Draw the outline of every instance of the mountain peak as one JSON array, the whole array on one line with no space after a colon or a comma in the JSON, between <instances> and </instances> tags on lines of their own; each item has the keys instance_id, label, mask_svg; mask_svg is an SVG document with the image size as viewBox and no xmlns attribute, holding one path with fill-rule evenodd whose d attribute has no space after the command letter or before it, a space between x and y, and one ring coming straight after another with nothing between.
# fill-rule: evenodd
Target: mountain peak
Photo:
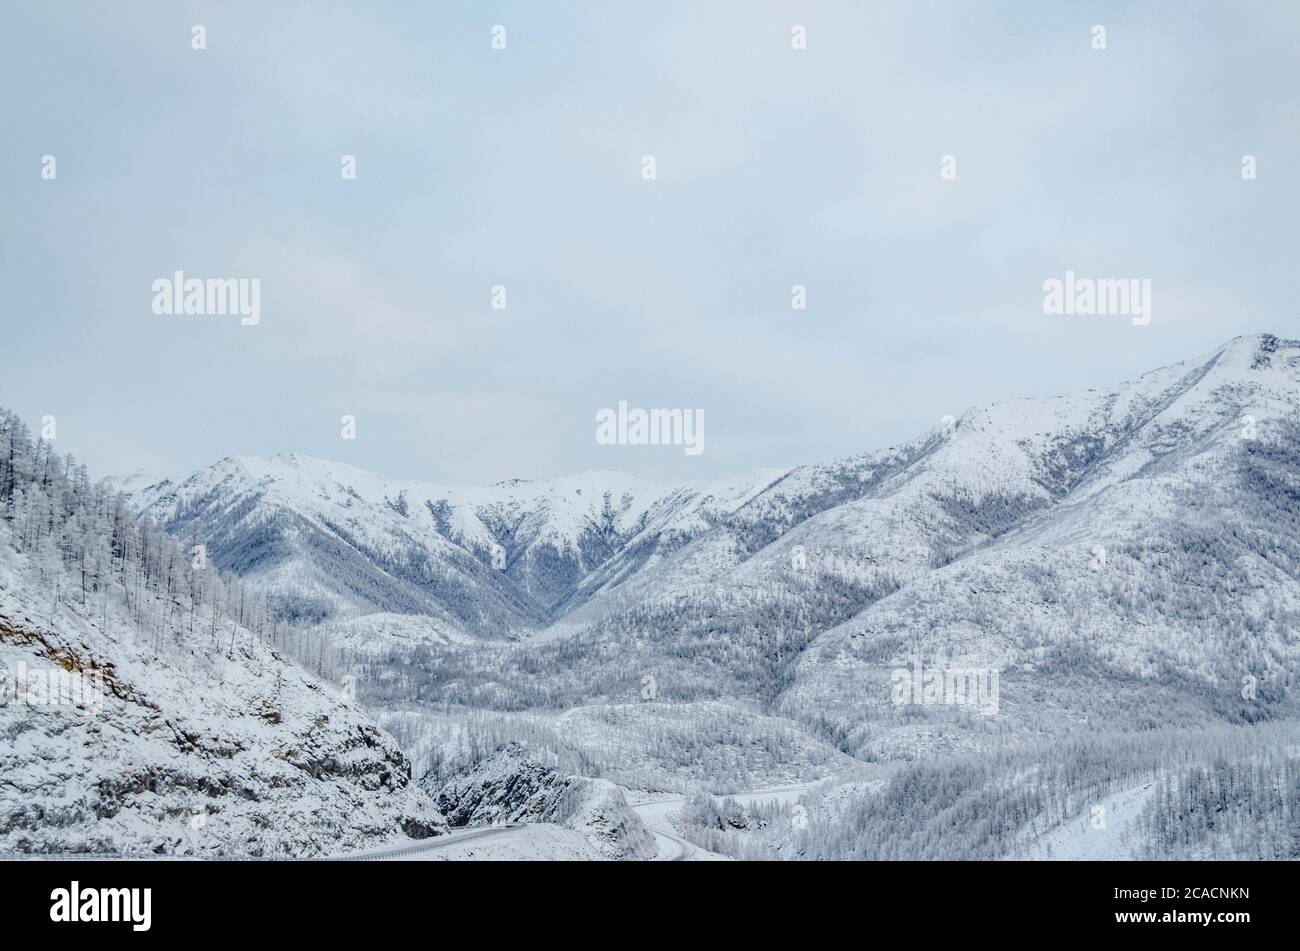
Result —
<instances>
[{"instance_id":1,"label":"mountain peak","mask_svg":"<svg viewBox=\"0 0 1300 951\"><path fill-rule=\"evenodd\" d=\"M1216 351L1216 356L1228 359L1233 365L1241 365L1253 370L1268 368L1272 366L1275 355L1281 352L1300 349L1300 340L1281 338L1269 333L1260 333L1234 337Z\"/></svg>"}]
</instances>

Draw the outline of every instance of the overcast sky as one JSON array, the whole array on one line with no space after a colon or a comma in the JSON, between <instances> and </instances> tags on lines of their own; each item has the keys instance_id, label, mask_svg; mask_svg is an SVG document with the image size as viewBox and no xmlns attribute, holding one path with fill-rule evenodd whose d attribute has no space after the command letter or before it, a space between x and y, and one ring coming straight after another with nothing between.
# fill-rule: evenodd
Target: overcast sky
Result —
<instances>
[{"instance_id":1,"label":"overcast sky","mask_svg":"<svg viewBox=\"0 0 1300 951\"><path fill-rule=\"evenodd\" d=\"M975 404L1105 385L1208 351L1239 333L1300 334L1300 59L1297 3L723 3L469 3L273 4L222 2L7 4L0 22L0 280L0 401L32 423L56 415L58 447L89 461L96 476L144 469L177 475L226 455L297 451L431 482L483 482L602 468L676 480L833 458L906 440ZM154 315L152 282L179 269L188 276L259 278L262 321ZM1043 282L1069 269L1086 276L1151 279L1152 321L1043 314ZM596 445L595 414L618 403L705 411L705 451ZM357 440L340 439L341 415L357 416ZM490 309L492 286L507 287L507 310ZM340 177L342 155L356 155L357 180ZM807 287L807 310L791 309L792 285ZM1242 180L1242 155L1256 155L1258 178ZM956 181L940 178L942 156L956 156ZM506 26L507 50L491 49L493 25ZM791 49L793 25L806 26L807 50ZM206 27L206 50L191 49L192 25ZM1107 49L1093 50L1093 25L1105 25ZM56 156L56 179L40 177L45 154ZM657 179L641 178L645 154L655 155Z\"/></svg>"}]
</instances>

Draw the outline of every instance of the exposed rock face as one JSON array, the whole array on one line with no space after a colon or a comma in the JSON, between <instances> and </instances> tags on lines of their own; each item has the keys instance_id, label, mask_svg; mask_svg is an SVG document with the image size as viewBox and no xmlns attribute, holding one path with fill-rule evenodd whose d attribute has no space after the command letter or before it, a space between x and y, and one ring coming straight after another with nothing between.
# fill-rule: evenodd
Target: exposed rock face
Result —
<instances>
[{"instance_id":1,"label":"exposed rock face","mask_svg":"<svg viewBox=\"0 0 1300 951\"><path fill-rule=\"evenodd\" d=\"M600 855L610 859L646 859L658 854L654 838L630 807L620 788L608 781L577 776L562 777L557 771L534 760L519 743L511 743L476 765L472 770L436 788L431 776L422 781L451 826L483 826L498 821L529 823L552 823L581 832Z\"/></svg>"},{"instance_id":2,"label":"exposed rock face","mask_svg":"<svg viewBox=\"0 0 1300 951\"><path fill-rule=\"evenodd\" d=\"M357 708L242 630L216 650L203 639L177 642L176 630L148 638L129 620L91 618L66 605L49 619L23 572L22 560L0 546L0 853L72 852L225 856L314 856L374 847L406 837L421 838L446 832L446 822L410 778L410 763L394 741ZM159 653L156 641L170 645Z\"/></svg>"}]
</instances>

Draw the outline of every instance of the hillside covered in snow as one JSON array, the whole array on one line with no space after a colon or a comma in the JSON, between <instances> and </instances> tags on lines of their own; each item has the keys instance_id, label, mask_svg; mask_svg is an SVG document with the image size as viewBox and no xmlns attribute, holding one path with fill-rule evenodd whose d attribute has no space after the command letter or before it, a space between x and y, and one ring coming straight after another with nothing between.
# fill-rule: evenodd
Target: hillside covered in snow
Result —
<instances>
[{"instance_id":1,"label":"hillside covered in snow","mask_svg":"<svg viewBox=\"0 0 1300 951\"><path fill-rule=\"evenodd\" d=\"M20 419L0 412L0 841L0 853L88 853L183 856L316 856L443 834L447 825L427 796L411 780L411 764L396 742L334 686L314 679L276 650L277 624L239 582L199 562L146 520L137 520L103 484L91 485L84 468L30 438Z\"/></svg>"}]
</instances>

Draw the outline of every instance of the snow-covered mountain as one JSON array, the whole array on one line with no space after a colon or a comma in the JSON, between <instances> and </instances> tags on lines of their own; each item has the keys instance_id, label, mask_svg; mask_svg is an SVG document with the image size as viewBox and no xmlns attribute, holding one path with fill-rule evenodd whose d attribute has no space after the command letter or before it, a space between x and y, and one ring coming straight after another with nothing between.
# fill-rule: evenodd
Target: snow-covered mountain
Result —
<instances>
[{"instance_id":1,"label":"snow-covered mountain","mask_svg":"<svg viewBox=\"0 0 1300 951\"><path fill-rule=\"evenodd\" d=\"M965 415L954 433L904 477L892 479L862 503L895 531L858 532L840 510L810 518L795 536L837 552L852 544L883 557L892 550L903 587L821 635L799 659L781 706L834 721L853 750L878 754L967 743L973 731L965 711L943 706L912 708L891 702L890 679L913 658L1000 672L1004 719L1025 729L1059 733L1086 722L1172 723L1216 719L1250 721L1294 714L1300 644L1300 343L1265 336L1236 339L1207 357L1158 371L1118 387L1050 400L1010 402Z\"/></svg>"},{"instance_id":2,"label":"snow-covered mountain","mask_svg":"<svg viewBox=\"0 0 1300 951\"><path fill-rule=\"evenodd\" d=\"M215 564L276 597L282 617L316 619L354 617L378 611L430 616L451 629L501 636L540 627L568 606L658 560L740 506L782 475L774 471L697 486L649 482L612 472L590 472L569 478L507 482L483 488L451 487L388 479L348 466L292 453L268 458L227 458L177 483L134 479L124 486L137 510L152 517L178 536L205 545Z\"/></svg>"},{"instance_id":3,"label":"snow-covered mountain","mask_svg":"<svg viewBox=\"0 0 1300 951\"><path fill-rule=\"evenodd\" d=\"M555 708L642 700L650 676L660 703L727 698L756 699L848 752L871 757L978 748L1006 731L1061 734L1088 724L1148 725L1268 719L1294 712L1300 648L1300 342L1262 335L1236 339L1204 357L1158 370L1124 384L1062 397L1013 401L967 411L947 431L937 430L900 447L792 471L682 544L573 606L549 634L503 650L447 649L434 668L403 672L421 695L499 709L506 697ZM998 671L1000 712L989 718L960 705L895 702L892 680L919 658L929 668Z\"/></svg>"},{"instance_id":4,"label":"snow-covered mountain","mask_svg":"<svg viewBox=\"0 0 1300 951\"><path fill-rule=\"evenodd\" d=\"M365 657L368 682L385 684L383 696L510 710L638 702L653 679L657 701L753 700L854 756L908 756L924 750L978 748L997 731L1066 732L1081 723L1267 719L1294 705L1300 589L1297 421L1300 417L1300 342L1261 335L1234 339L1211 353L1114 386L1054 398L1014 400L974 410L904 445L828 463L696 487L643 483L613 472L465 490L398 482L302 457L224 461L181 482L136 490L137 504L183 538L204 538L220 564L297 605L321 597L334 641ZM1001 715L984 718L958 706L896 703L890 680L920 657L924 664L999 672ZM469 634L546 631L513 645L487 644ZM505 551L504 570L492 570L493 544Z\"/></svg>"}]
</instances>

